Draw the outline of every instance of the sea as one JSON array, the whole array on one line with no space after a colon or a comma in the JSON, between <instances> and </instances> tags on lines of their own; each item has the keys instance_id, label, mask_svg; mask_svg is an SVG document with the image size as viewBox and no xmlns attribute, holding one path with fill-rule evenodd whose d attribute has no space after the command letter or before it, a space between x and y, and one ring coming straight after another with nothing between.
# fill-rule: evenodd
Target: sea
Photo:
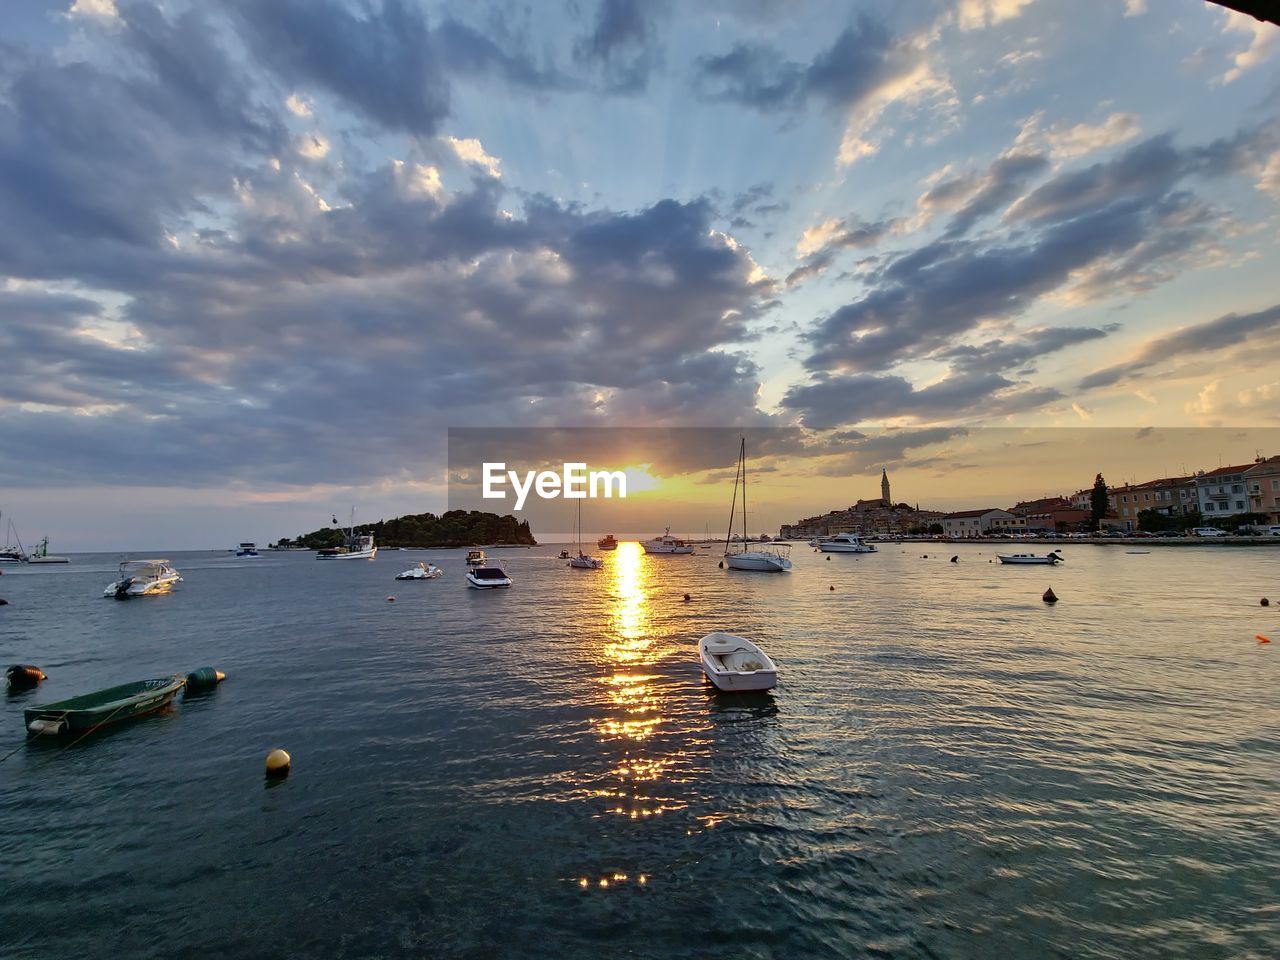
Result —
<instances>
[{"instance_id":1,"label":"sea","mask_svg":"<svg viewBox=\"0 0 1280 960\"><path fill-rule=\"evenodd\" d=\"M102 597L121 555L74 555L68 567L4 567L0 582L0 659L41 666L49 678L34 691L0 696L0 950L6 960L81 958L1001 958L1277 958L1280 942L1280 550L1257 548L1064 544L1058 567L997 565L992 544L885 543L877 555L826 555L798 542L789 574L722 570L718 547L656 558L625 542L598 572L567 569L554 546L489 551L515 579L509 591L467 590L462 551L384 551L373 561L317 561L311 553L274 553L240 561L226 551L170 554L184 581L168 595L120 602ZM188 672L209 665L228 675L213 692L178 697L168 710L70 742L25 737L22 709L128 681ZM770 694L717 694L701 676L696 642L714 630L757 640L779 664L780 683ZM275 747L290 752L293 771L283 781L264 778L264 756ZM399 583L393 575L423 559L445 568L441 579Z\"/></svg>"}]
</instances>

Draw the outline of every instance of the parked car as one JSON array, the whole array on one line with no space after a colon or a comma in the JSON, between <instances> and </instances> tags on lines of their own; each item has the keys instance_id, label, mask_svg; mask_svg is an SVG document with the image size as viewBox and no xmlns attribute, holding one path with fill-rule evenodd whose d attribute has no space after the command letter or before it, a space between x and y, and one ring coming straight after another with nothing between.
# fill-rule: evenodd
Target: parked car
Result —
<instances>
[{"instance_id":1,"label":"parked car","mask_svg":"<svg viewBox=\"0 0 1280 960\"><path fill-rule=\"evenodd\" d=\"M1145 531L1134 531L1128 535L1133 538L1150 538L1154 536L1153 533Z\"/></svg>"},{"instance_id":2,"label":"parked car","mask_svg":"<svg viewBox=\"0 0 1280 960\"><path fill-rule=\"evenodd\" d=\"M1181 531L1168 529L1156 532L1154 536L1162 538L1176 538L1184 535Z\"/></svg>"},{"instance_id":3,"label":"parked car","mask_svg":"<svg viewBox=\"0 0 1280 960\"><path fill-rule=\"evenodd\" d=\"M1219 537L1227 535L1226 531L1219 528L1211 527L1197 527L1190 531L1192 535L1200 537Z\"/></svg>"}]
</instances>

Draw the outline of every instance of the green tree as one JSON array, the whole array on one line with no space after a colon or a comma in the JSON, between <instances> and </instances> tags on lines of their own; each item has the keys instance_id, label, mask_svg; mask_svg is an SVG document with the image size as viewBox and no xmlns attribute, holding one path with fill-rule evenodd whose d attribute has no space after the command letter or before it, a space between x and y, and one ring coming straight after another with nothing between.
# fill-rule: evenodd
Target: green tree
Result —
<instances>
[{"instance_id":1,"label":"green tree","mask_svg":"<svg viewBox=\"0 0 1280 960\"><path fill-rule=\"evenodd\" d=\"M1092 531L1098 530L1109 509L1108 490L1107 485L1101 473L1097 473L1091 493L1090 500L1091 513L1089 524Z\"/></svg>"},{"instance_id":2,"label":"green tree","mask_svg":"<svg viewBox=\"0 0 1280 960\"><path fill-rule=\"evenodd\" d=\"M945 532L942 524L938 523L931 523L928 528L928 532L931 534L939 535Z\"/></svg>"}]
</instances>

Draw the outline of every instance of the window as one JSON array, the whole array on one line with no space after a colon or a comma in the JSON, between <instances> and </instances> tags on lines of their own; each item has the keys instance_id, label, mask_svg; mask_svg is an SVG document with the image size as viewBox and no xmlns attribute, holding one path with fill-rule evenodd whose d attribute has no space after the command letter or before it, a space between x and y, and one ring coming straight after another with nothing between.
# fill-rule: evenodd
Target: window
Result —
<instances>
[{"instance_id":1,"label":"window","mask_svg":"<svg viewBox=\"0 0 1280 960\"><path fill-rule=\"evenodd\" d=\"M1239 484L1234 484L1232 487L1232 493L1238 493L1242 492L1242 486Z\"/></svg>"},{"instance_id":2,"label":"window","mask_svg":"<svg viewBox=\"0 0 1280 960\"><path fill-rule=\"evenodd\" d=\"M1273 478L1271 481L1271 489L1274 491L1280 491L1280 478Z\"/></svg>"},{"instance_id":3,"label":"window","mask_svg":"<svg viewBox=\"0 0 1280 960\"><path fill-rule=\"evenodd\" d=\"M1245 508L1245 501L1241 500L1237 500L1235 503L1237 511L1243 511Z\"/></svg>"},{"instance_id":4,"label":"window","mask_svg":"<svg viewBox=\"0 0 1280 960\"><path fill-rule=\"evenodd\" d=\"M1215 508L1214 504L1211 502L1205 504L1204 508L1205 512L1214 512Z\"/></svg>"}]
</instances>

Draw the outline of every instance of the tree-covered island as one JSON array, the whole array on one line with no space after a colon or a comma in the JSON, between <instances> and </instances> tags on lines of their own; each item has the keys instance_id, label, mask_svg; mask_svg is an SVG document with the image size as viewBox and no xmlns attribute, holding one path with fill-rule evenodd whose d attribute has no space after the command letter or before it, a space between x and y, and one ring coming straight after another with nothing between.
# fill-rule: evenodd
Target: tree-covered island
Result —
<instances>
[{"instance_id":1,"label":"tree-covered island","mask_svg":"<svg viewBox=\"0 0 1280 960\"><path fill-rule=\"evenodd\" d=\"M442 548L464 547L476 545L537 545L527 521L518 521L511 515L502 516L480 511L451 510L439 516L429 513L410 515L355 526L355 535L372 534L380 547ZM321 549L346 544L348 530L336 524L293 538L281 537L276 546L282 549Z\"/></svg>"}]
</instances>

